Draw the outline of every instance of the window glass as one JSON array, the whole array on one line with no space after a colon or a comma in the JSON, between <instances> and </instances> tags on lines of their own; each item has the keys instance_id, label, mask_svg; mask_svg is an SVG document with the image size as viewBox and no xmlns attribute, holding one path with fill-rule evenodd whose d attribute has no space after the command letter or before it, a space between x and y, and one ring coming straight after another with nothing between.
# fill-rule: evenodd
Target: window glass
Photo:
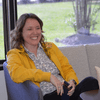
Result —
<instances>
[{"instance_id":1,"label":"window glass","mask_svg":"<svg viewBox=\"0 0 100 100\"><path fill-rule=\"evenodd\" d=\"M73 12L73 7L72 2L56 2L56 0L17 0L17 5L18 19L20 15L24 13L33 13L39 16L42 20L44 24L43 29L45 33L43 33L46 39L46 41L50 42L54 42L57 46L64 46L64 44L59 43L55 42L55 39L60 38L58 39L62 39L73 34L74 33L75 33L73 28L66 24L66 20L68 15L69 17L69 13L73 13L74 11Z\"/></svg>"},{"instance_id":2,"label":"window glass","mask_svg":"<svg viewBox=\"0 0 100 100\"><path fill-rule=\"evenodd\" d=\"M3 15L2 4L2 0L0 0L0 60L4 60L5 59L4 46L4 40L3 27Z\"/></svg>"}]
</instances>

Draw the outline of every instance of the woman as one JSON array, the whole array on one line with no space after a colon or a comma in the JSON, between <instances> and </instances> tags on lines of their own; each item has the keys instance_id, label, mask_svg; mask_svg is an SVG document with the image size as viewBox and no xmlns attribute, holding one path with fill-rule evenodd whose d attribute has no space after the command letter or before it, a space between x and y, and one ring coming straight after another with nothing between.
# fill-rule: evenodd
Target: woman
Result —
<instances>
[{"instance_id":1,"label":"woman","mask_svg":"<svg viewBox=\"0 0 100 100\"><path fill-rule=\"evenodd\" d=\"M8 63L7 67L9 71L11 77L13 81L17 83L21 83L27 80L29 80L31 81L39 87L41 88L43 94L44 100L65 100L63 99L69 100L69 96L70 98L70 100L81 100L80 96L79 98L80 93L84 92L85 91L96 89L98 88L98 84L97 80L91 77L89 77L85 79L80 83L79 84L78 79L75 72L72 67L69 63L68 60L57 47L56 45L52 43L44 42L45 39L42 33L44 32L42 28L43 28L43 23L41 19L37 16L36 15L31 13L29 14L26 13L26 14L21 15L18 21L17 22L15 29L11 31L11 48L12 48L7 54L7 63ZM64 81L67 81L69 84L68 88L72 87L72 89L71 90L67 90L63 85L64 85Z\"/></svg>"}]
</instances>

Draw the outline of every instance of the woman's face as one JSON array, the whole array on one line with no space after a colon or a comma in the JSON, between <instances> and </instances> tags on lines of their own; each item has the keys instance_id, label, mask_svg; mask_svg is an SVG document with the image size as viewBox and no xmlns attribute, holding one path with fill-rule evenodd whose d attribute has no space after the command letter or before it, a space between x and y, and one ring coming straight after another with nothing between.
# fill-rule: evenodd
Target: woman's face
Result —
<instances>
[{"instance_id":1,"label":"woman's face","mask_svg":"<svg viewBox=\"0 0 100 100\"><path fill-rule=\"evenodd\" d=\"M26 21L26 22L23 28L22 33L24 41L24 45L27 47L34 46L38 46L38 44L41 38L41 33L42 31L39 23L36 19L28 18Z\"/></svg>"}]
</instances>

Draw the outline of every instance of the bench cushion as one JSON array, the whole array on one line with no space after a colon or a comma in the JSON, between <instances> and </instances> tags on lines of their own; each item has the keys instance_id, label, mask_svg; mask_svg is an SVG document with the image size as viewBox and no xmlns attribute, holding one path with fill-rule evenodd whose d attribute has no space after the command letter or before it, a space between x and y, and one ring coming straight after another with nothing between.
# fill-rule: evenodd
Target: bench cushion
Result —
<instances>
[{"instance_id":1,"label":"bench cushion","mask_svg":"<svg viewBox=\"0 0 100 100\"><path fill-rule=\"evenodd\" d=\"M59 47L59 48L66 57L68 58L69 62L73 67L73 68L75 71L79 80L79 82L85 78L85 77L90 76L90 71L89 70L87 57L86 50L84 45L80 46L75 46L63 47Z\"/></svg>"},{"instance_id":2,"label":"bench cushion","mask_svg":"<svg viewBox=\"0 0 100 100\"><path fill-rule=\"evenodd\" d=\"M94 44L90 44L86 45L86 50L88 58L89 65L90 73L93 77L97 78L95 67L96 66L100 67L100 44L98 43Z\"/></svg>"}]
</instances>

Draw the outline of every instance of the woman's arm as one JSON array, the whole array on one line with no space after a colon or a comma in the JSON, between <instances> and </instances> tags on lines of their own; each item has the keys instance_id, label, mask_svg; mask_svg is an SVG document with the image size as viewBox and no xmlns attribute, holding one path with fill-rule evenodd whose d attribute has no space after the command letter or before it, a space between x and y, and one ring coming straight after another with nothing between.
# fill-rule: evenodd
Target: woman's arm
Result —
<instances>
[{"instance_id":1,"label":"woman's arm","mask_svg":"<svg viewBox=\"0 0 100 100\"><path fill-rule=\"evenodd\" d=\"M27 58L26 56L19 53L14 50L12 50L8 52L7 55L7 65L8 63L7 67L12 80L17 83L21 83L27 80L31 80L35 82L39 82L46 81L50 82L50 78L51 74L50 72L43 72L42 70L38 69L37 70L34 64L35 63L31 64L34 66L30 66L30 64L27 64L31 62L27 61L32 59L25 59ZM24 62L26 63L23 63Z\"/></svg>"},{"instance_id":2,"label":"woman's arm","mask_svg":"<svg viewBox=\"0 0 100 100\"><path fill-rule=\"evenodd\" d=\"M75 80L78 85L79 82L75 72L72 67L69 63L68 58L67 60L67 56L66 58L63 54L55 44L52 44L52 48L59 61L61 65L61 67L63 71L65 78L66 81L69 81L73 79ZM67 52L67 51L66 50L66 52Z\"/></svg>"}]
</instances>

